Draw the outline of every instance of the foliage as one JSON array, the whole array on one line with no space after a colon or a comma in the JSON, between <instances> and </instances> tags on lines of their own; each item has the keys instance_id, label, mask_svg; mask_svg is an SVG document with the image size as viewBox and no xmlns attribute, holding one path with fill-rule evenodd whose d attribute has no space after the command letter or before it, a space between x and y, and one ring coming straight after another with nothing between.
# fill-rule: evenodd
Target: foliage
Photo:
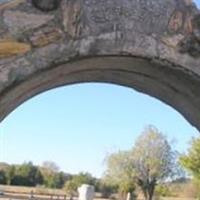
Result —
<instances>
[{"instance_id":1,"label":"foliage","mask_svg":"<svg viewBox=\"0 0 200 200\"><path fill-rule=\"evenodd\" d=\"M43 178L38 168L35 166L30 162L28 163L24 163L21 165L17 167L15 167L15 171L13 172L12 177L11 184L16 185L32 186L36 186L38 184L42 184L43 180Z\"/></svg>"},{"instance_id":2,"label":"foliage","mask_svg":"<svg viewBox=\"0 0 200 200\"><path fill-rule=\"evenodd\" d=\"M125 152L121 151L117 153L111 154L107 160L107 168L106 177L111 181L113 181L119 185L126 186L127 191L130 188L134 189L135 182L140 187L144 195L145 199L150 200L154 197L153 196L156 184L166 180L166 179L175 175L177 165L176 158L176 153L172 149L165 136L154 127L149 125L144 131L138 138L132 150ZM134 187L129 187L131 183Z\"/></svg>"},{"instance_id":3,"label":"foliage","mask_svg":"<svg viewBox=\"0 0 200 200\"><path fill-rule=\"evenodd\" d=\"M191 142L190 148L189 149L187 153L188 154L183 154L180 158L180 162L183 167L190 173L191 173L194 178L194 183L198 186L196 187L200 188L200 138L193 138ZM199 195L200 197L200 193L199 191Z\"/></svg>"},{"instance_id":4,"label":"foliage","mask_svg":"<svg viewBox=\"0 0 200 200\"><path fill-rule=\"evenodd\" d=\"M168 197L172 195L171 194L169 187L165 184L166 185L160 185L162 184L158 185L157 186L155 190L155 193L156 195L165 197L168 196Z\"/></svg>"},{"instance_id":5,"label":"foliage","mask_svg":"<svg viewBox=\"0 0 200 200\"><path fill-rule=\"evenodd\" d=\"M5 171L1 170L0 171L0 184L6 184L7 180Z\"/></svg>"},{"instance_id":6,"label":"foliage","mask_svg":"<svg viewBox=\"0 0 200 200\"><path fill-rule=\"evenodd\" d=\"M75 196L74 195L77 191L77 183L76 185L75 181L71 180L69 181L67 181L64 186L65 191L66 189L67 194L71 195L69 196L71 197Z\"/></svg>"},{"instance_id":7,"label":"foliage","mask_svg":"<svg viewBox=\"0 0 200 200\"><path fill-rule=\"evenodd\" d=\"M54 188L62 188L64 185L65 181L69 180L72 177L62 172L57 171L58 167L52 162L48 162L45 164L45 168L43 167L39 167L34 165L30 162L26 163L24 163L20 165L8 165L3 163L3 164L4 165L0 166L2 173L0 173L0 181L3 184L4 180L2 172L3 173L4 171L5 175L6 183L4 183L5 184L11 185L32 186L43 185L47 187Z\"/></svg>"},{"instance_id":8,"label":"foliage","mask_svg":"<svg viewBox=\"0 0 200 200\"><path fill-rule=\"evenodd\" d=\"M13 165L12 165L8 167L5 171L7 182L8 185L11 185L12 183L12 181L15 175L16 167Z\"/></svg>"},{"instance_id":9,"label":"foliage","mask_svg":"<svg viewBox=\"0 0 200 200\"><path fill-rule=\"evenodd\" d=\"M0 184L28 186L38 186L36 185L44 186L48 188L63 188L64 186L70 190L77 190L78 187L84 183L89 184L95 185L96 186L98 182L96 178L92 177L92 175L88 173L81 173L77 175L71 175L58 170L60 169L59 168L54 162L50 161L45 161L41 167L33 165L32 162L24 163L20 165L9 165L5 163L0 163Z\"/></svg>"},{"instance_id":10,"label":"foliage","mask_svg":"<svg viewBox=\"0 0 200 200\"><path fill-rule=\"evenodd\" d=\"M87 173L84 173L82 172L77 175L74 175L71 180L67 181L65 184L65 190L69 193L71 194L76 192L78 188L79 187L83 184L86 184L95 185L96 180L91 174Z\"/></svg>"},{"instance_id":11,"label":"foliage","mask_svg":"<svg viewBox=\"0 0 200 200\"><path fill-rule=\"evenodd\" d=\"M149 125L144 131L138 138L132 151L132 160L135 172L138 185L140 186L146 199L152 200L156 184L160 182L164 181L168 178L174 176L177 168L176 156L176 152L172 150L172 149L165 136L154 127Z\"/></svg>"},{"instance_id":12,"label":"foliage","mask_svg":"<svg viewBox=\"0 0 200 200\"><path fill-rule=\"evenodd\" d=\"M95 187L95 191L101 193L101 197L104 198L108 198L113 194L117 192L118 188L118 186L116 184L106 183L104 180L100 179L97 182L96 180Z\"/></svg>"},{"instance_id":13,"label":"foliage","mask_svg":"<svg viewBox=\"0 0 200 200\"><path fill-rule=\"evenodd\" d=\"M180 157L180 161L181 165L185 168L190 172L191 172L194 177L195 178L200 181L200 138L194 138L191 143L191 145L190 149L189 149L187 154L183 155Z\"/></svg>"},{"instance_id":14,"label":"foliage","mask_svg":"<svg viewBox=\"0 0 200 200\"><path fill-rule=\"evenodd\" d=\"M42 168L47 169L45 170L49 172L47 173L55 173L59 171L59 168L55 162L51 161L45 161L44 163L43 161Z\"/></svg>"},{"instance_id":15,"label":"foliage","mask_svg":"<svg viewBox=\"0 0 200 200\"><path fill-rule=\"evenodd\" d=\"M43 183L46 187L51 188L62 188L64 185L65 181L69 179L68 175L62 172L59 172L59 167L54 162L50 161L45 161L40 169L41 172L43 177Z\"/></svg>"},{"instance_id":16,"label":"foliage","mask_svg":"<svg viewBox=\"0 0 200 200\"><path fill-rule=\"evenodd\" d=\"M135 185L133 184L133 180L135 176L135 172L134 172L132 163L130 157L131 156L129 151L119 151L119 152L109 155L107 159L107 170L104 178L106 183L112 185L113 183L117 185L119 189L120 192L131 192L135 189Z\"/></svg>"}]
</instances>

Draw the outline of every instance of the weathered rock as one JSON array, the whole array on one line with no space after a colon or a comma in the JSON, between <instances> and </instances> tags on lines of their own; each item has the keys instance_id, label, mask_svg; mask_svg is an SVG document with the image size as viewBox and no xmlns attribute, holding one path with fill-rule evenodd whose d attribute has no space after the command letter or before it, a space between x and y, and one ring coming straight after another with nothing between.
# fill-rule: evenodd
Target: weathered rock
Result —
<instances>
[{"instance_id":1,"label":"weathered rock","mask_svg":"<svg viewBox=\"0 0 200 200\"><path fill-rule=\"evenodd\" d=\"M185 35L179 34L172 36L164 37L161 39L163 43L164 42L167 46L174 48L178 47L179 43L183 40L184 36Z\"/></svg>"},{"instance_id":2,"label":"weathered rock","mask_svg":"<svg viewBox=\"0 0 200 200\"><path fill-rule=\"evenodd\" d=\"M184 0L185 4L188 6L192 5L193 4L193 0Z\"/></svg>"},{"instance_id":3,"label":"weathered rock","mask_svg":"<svg viewBox=\"0 0 200 200\"><path fill-rule=\"evenodd\" d=\"M179 44L179 51L182 53L187 53L192 56L195 57L200 57L200 14L194 17L192 21L192 28L193 26L191 33L186 36Z\"/></svg>"},{"instance_id":4,"label":"weathered rock","mask_svg":"<svg viewBox=\"0 0 200 200\"><path fill-rule=\"evenodd\" d=\"M32 3L34 6L42 11L51 11L55 10L59 7L61 0L32 0Z\"/></svg>"},{"instance_id":5,"label":"weathered rock","mask_svg":"<svg viewBox=\"0 0 200 200\"><path fill-rule=\"evenodd\" d=\"M45 46L55 41L57 41L63 37L63 34L61 30L56 28L49 28L45 27L47 28L43 28L38 31L34 32L31 38L30 39L31 42L34 47L40 47Z\"/></svg>"},{"instance_id":6,"label":"weathered rock","mask_svg":"<svg viewBox=\"0 0 200 200\"><path fill-rule=\"evenodd\" d=\"M7 26L11 34L16 35L18 35L25 32L25 31L32 30L41 26L47 23L54 18L53 17L52 15L46 15L30 14L25 12L17 11L13 11L7 10L9 11L5 11L3 17L5 25Z\"/></svg>"},{"instance_id":7,"label":"weathered rock","mask_svg":"<svg viewBox=\"0 0 200 200\"><path fill-rule=\"evenodd\" d=\"M4 40L0 40L0 58L4 58L13 56L17 55L24 54L29 51L30 51L31 48L29 44L17 42L18 41Z\"/></svg>"},{"instance_id":8,"label":"weathered rock","mask_svg":"<svg viewBox=\"0 0 200 200\"><path fill-rule=\"evenodd\" d=\"M0 44L0 121L4 119L11 111L26 100L39 93L49 89L68 84L92 81L113 83L131 87L159 99L172 106L200 130L200 95L199 91L200 85L200 23L199 11L190 0L60 0L60 5L53 0L11 0L7 3L0 4L0 36L2 40ZM41 10L49 11L58 8L58 11L46 13Z\"/></svg>"},{"instance_id":9,"label":"weathered rock","mask_svg":"<svg viewBox=\"0 0 200 200\"><path fill-rule=\"evenodd\" d=\"M168 27L170 32L174 32L175 33L179 31L182 27L183 21L183 13L180 11L175 11L172 16L169 22L169 26Z\"/></svg>"},{"instance_id":10,"label":"weathered rock","mask_svg":"<svg viewBox=\"0 0 200 200\"><path fill-rule=\"evenodd\" d=\"M27 0L16 0L14 1L10 1L6 3L0 4L0 11L7 9L10 9L19 5L21 3L23 3Z\"/></svg>"},{"instance_id":11,"label":"weathered rock","mask_svg":"<svg viewBox=\"0 0 200 200\"><path fill-rule=\"evenodd\" d=\"M72 38L76 38L80 37L82 32L84 28L84 26L82 16L82 9L81 0L75 0L71 1L67 1L67 3L63 3L62 5L63 13L63 24L65 32L71 36Z\"/></svg>"}]
</instances>

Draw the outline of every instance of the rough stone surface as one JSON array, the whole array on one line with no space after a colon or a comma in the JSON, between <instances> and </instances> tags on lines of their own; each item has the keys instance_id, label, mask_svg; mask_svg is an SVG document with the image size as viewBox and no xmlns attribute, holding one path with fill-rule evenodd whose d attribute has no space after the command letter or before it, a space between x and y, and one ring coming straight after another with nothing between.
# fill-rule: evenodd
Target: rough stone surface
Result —
<instances>
[{"instance_id":1,"label":"rough stone surface","mask_svg":"<svg viewBox=\"0 0 200 200\"><path fill-rule=\"evenodd\" d=\"M0 121L4 119L10 112L22 103L40 92L63 85L74 83L90 81L108 82L127 86L155 97L172 106L184 116L189 122L200 130L200 22L200 12L191 0L84 0L14 0L0 3Z\"/></svg>"},{"instance_id":2,"label":"rough stone surface","mask_svg":"<svg viewBox=\"0 0 200 200\"><path fill-rule=\"evenodd\" d=\"M191 25L193 28L193 29L190 34L183 39L180 43L180 52L185 53L187 53L194 57L199 57L200 55L200 14L199 14L195 16L194 17Z\"/></svg>"},{"instance_id":3,"label":"rough stone surface","mask_svg":"<svg viewBox=\"0 0 200 200\"><path fill-rule=\"evenodd\" d=\"M1 58L9 57L17 55L24 54L29 51L30 51L31 48L29 44L17 42L16 41L4 40L0 40L0 58Z\"/></svg>"},{"instance_id":4,"label":"rough stone surface","mask_svg":"<svg viewBox=\"0 0 200 200\"><path fill-rule=\"evenodd\" d=\"M61 30L54 28L44 27L46 28L41 28L40 30L33 33L33 34L30 38L30 40L33 46L36 47L40 47L45 46L56 41L57 41L62 38L63 35Z\"/></svg>"},{"instance_id":5,"label":"rough stone surface","mask_svg":"<svg viewBox=\"0 0 200 200\"><path fill-rule=\"evenodd\" d=\"M63 3L62 5L63 11L63 24L65 32L69 34L72 38L77 38L81 35L81 31L82 33L84 27L82 17L82 13L81 0L76 0L72 1L67 1L67 3Z\"/></svg>"},{"instance_id":6,"label":"rough stone surface","mask_svg":"<svg viewBox=\"0 0 200 200\"><path fill-rule=\"evenodd\" d=\"M4 16L3 17L5 25L7 26L11 34L14 35L21 34L27 31L35 29L45 24L52 19L53 19L53 16L49 15L41 15L31 14L19 11L11 11L9 10L4 12Z\"/></svg>"},{"instance_id":7,"label":"rough stone surface","mask_svg":"<svg viewBox=\"0 0 200 200\"><path fill-rule=\"evenodd\" d=\"M62 0L32 0L32 4L37 8L43 11L52 11L57 9L60 4L60 1Z\"/></svg>"}]
</instances>

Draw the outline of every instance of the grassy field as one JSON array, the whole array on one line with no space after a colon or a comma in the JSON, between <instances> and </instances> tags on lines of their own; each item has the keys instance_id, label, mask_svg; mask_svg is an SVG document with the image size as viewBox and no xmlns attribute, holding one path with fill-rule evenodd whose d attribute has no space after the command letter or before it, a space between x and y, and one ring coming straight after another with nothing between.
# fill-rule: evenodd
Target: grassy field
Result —
<instances>
[{"instance_id":1,"label":"grassy field","mask_svg":"<svg viewBox=\"0 0 200 200\"><path fill-rule=\"evenodd\" d=\"M190 198L180 198L168 197L164 197L160 199L163 200L196 200L198 199Z\"/></svg>"},{"instance_id":2,"label":"grassy field","mask_svg":"<svg viewBox=\"0 0 200 200\"><path fill-rule=\"evenodd\" d=\"M5 194L0 196L0 199L9 200L21 200L30 199L32 193L35 199L44 200L50 199L53 200L66 200L70 198L66 196L66 192L64 190L58 189L50 189L39 187L30 187L14 186L10 186L0 185L0 191L1 191ZM181 198L163 197L158 200L197 200L193 198ZM97 197L99 196L98 194L96 199L95 197L95 200L98 200L101 199ZM138 200L144 200L140 198L139 198ZM100 200L104 200L106 199L102 199Z\"/></svg>"},{"instance_id":3,"label":"grassy field","mask_svg":"<svg viewBox=\"0 0 200 200\"><path fill-rule=\"evenodd\" d=\"M54 195L54 194L61 195L65 195L65 192L63 190L59 189L50 189L39 187L30 187L14 186L10 186L0 185L0 191L3 191L7 193L29 194L30 194L32 190L33 193L39 194Z\"/></svg>"}]
</instances>

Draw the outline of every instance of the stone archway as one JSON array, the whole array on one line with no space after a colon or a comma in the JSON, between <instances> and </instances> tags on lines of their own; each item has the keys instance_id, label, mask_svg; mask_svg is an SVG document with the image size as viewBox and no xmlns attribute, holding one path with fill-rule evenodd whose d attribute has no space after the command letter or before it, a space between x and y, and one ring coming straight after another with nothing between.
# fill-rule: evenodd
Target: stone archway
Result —
<instances>
[{"instance_id":1,"label":"stone archway","mask_svg":"<svg viewBox=\"0 0 200 200\"><path fill-rule=\"evenodd\" d=\"M200 130L200 21L199 9L189 0L107 0L13 0L0 4L0 121L19 105L33 96L46 90L60 86L74 83L95 81L113 83L128 86L155 97L170 105L180 112L189 122Z\"/></svg>"}]
</instances>

